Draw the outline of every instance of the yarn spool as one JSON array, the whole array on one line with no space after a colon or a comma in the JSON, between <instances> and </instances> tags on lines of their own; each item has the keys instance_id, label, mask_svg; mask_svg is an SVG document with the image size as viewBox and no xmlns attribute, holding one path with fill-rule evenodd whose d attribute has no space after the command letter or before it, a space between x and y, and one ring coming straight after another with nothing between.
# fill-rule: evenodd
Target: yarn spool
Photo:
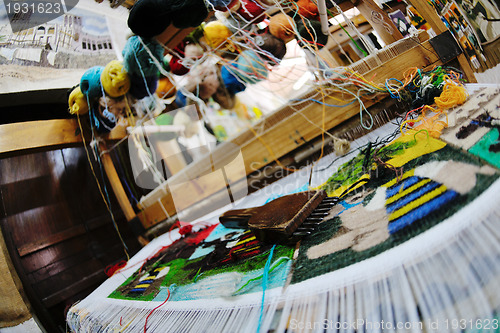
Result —
<instances>
[{"instance_id":1,"label":"yarn spool","mask_svg":"<svg viewBox=\"0 0 500 333\"><path fill-rule=\"evenodd\" d=\"M143 39L141 44L141 36L133 36L128 39L122 53L124 58L123 63L126 72L130 75L143 75L146 77L152 76L157 74L157 68L153 60L145 47L146 46L160 64L163 60L163 48L157 41L150 39Z\"/></svg>"},{"instance_id":2,"label":"yarn spool","mask_svg":"<svg viewBox=\"0 0 500 333\"><path fill-rule=\"evenodd\" d=\"M211 21L205 25L204 30L204 34L205 40L208 46L212 48L216 48L225 43L232 34L228 27L223 24L222 22L218 21Z\"/></svg>"},{"instance_id":3,"label":"yarn spool","mask_svg":"<svg viewBox=\"0 0 500 333\"><path fill-rule=\"evenodd\" d=\"M135 2L130 11L127 22L130 29L137 35L148 38L158 35L164 31L171 23L171 13L170 6L167 6L165 1L157 0L143 0Z\"/></svg>"},{"instance_id":4,"label":"yarn spool","mask_svg":"<svg viewBox=\"0 0 500 333\"><path fill-rule=\"evenodd\" d=\"M161 77L158 82L158 86L156 90L156 95L161 98L169 98L175 95L176 91L175 85L172 83L168 77Z\"/></svg>"},{"instance_id":5,"label":"yarn spool","mask_svg":"<svg viewBox=\"0 0 500 333\"><path fill-rule=\"evenodd\" d=\"M265 15L261 15L265 12L265 8L253 1L247 0L240 0L240 6L236 12L247 21L251 21L255 24L263 21L266 17Z\"/></svg>"},{"instance_id":6,"label":"yarn spool","mask_svg":"<svg viewBox=\"0 0 500 333\"><path fill-rule=\"evenodd\" d=\"M185 67L182 63L182 60L185 55L184 49L185 50L186 43L187 42L183 41L175 47L173 51L173 55L169 62L170 70L173 74L181 76L186 74L189 72L189 68Z\"/></svg>"},{"instance_id":7,"label":"yarn spool","mask_svg":"<svg viewBox=\"0 0 500 333\"><path fill-rule=\"evenodd\" d=\"M264 33L266 34L259 35L254 38L254 42L256 47L264 51L268 52L273 56L265 55L273 62L278 63L282 60L286 53L286 45L284 41L268 33Z\"/></svg>"},{"instance_id":8,"label":"yarn spool","mask_svg":"<svg viewBox=\"0 0 500 333\"><path fill-rule=\"evenodd\" d=\"M236 76L233 71L235 70L227 66L223 66L221 70L221 77L226 88L229 93L233 95L246 89L246 85L239 80L237 76Z\"/></svg>"},{"instance_id":9,"label":"yarn spool","mask_svg":"<svg viewBox=\"0 0 500 333\"><path fill-rule=\"evenodd\" d=\"M301 38L297 38L301 47L305 47L306 43L310 45L316 46L320 49L325 46L328 41L328 36L324 34L321 29L321 22L314 20L305 20L306 25L301 21L297 22L297 28L298 34Z\"/></svg>"},{"instance_id":10,"label":"yarn spool","mask_svg":"<svg viewBox=\"0 0 500 333\"><path fill-rule=\"evenodd\" d=\"M80 86L76 86L71 92L68 99L69 110L70 114L77 115L82 115L88 113L89 109L85 96L81 91Z\"/></svg>"},{"instance_id":11,"label":"yarn spool","mask_svg":"<svg viewBox=\"0 0 500 333\"><path fill-rule=\"evenodd\" d=\"M130 80L127 73L124 68L123 64L119 61L113 60L106 65L101 75L101 83L105 91L109 96L113 97L117 97L122 96L128 92L130 87Z\"/></svg>"},{"instance_id":12,"label":"yarn spool","mask_svg":"<svg viewBox=\"0 0 500 333\"><path fill-rule=\"evenodd\" d=\"M130 87L129 92L134 98L141 99L155 92L158 80L157 73L157 68L155 62L151 58L145 46L146 46L160 64L163 60L163 49L161 45L154 40L146 39L143 40L144 46L141 42L141 37L137 36L131 36L128 40L122 52L124 57L124 67L129 76L131 84Z\"/></svg>"},{"instance_id":13,"label":"yarn spool","mask_svg":"<svg viewBox=\"0 0 500 333\"><path fill-rule=\"evenodd\" d=\"M308 19L319 20L319 14L318 9L315 3L314 3L310 0L299 0L295 3L298 7L298 11L299 15L303 17Z\"/></svg>"},{"instance_id":14,"label":"yarn spool","mask_svg":"<svg viewBox=\"0 0 500 333\"><path fill-rule=\"evenodd\" d=\"M269 25L269 32L276 37L284 41L285 43L291 41L294 37L294 26L293 19L288 15L281 13L279 13L271 17Z\"/></svg>"},{"instance_id":15,"label":"yarn spool","mask_svg":"<svg viewBox=\"0 0 500 333\"><path fill-rule=\"evenodd\" d=\"M247 83L252 84L259 82L267 77L268 71L266 63L255 51L251 50L245 50L238 56L236 67L237 65L238 70L236 73L241 79Z\"/></svg>"},{"instance_id":16,"label":"yarn spool","mask_svg":"<svg viewBox=\"0 0 500 333\"><path fill-rule=\"evenodd\" d=\"M102 96L102 89L100 80L104 67L100 66L94 66L86 71L81 77L80 86L81 91L91 103L96 99Z\"/></svg>"}]
</instances>

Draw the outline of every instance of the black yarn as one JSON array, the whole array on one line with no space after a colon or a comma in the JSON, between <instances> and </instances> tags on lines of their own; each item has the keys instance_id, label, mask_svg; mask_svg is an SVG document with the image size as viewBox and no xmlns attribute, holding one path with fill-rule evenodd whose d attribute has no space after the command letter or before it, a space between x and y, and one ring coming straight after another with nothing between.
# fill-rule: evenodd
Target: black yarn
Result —
<instances>
[{"instance_id":1,"label":"black yarn","mask_svg":"<svg viewBox=\"0 0 500 333\"><path fill-rule=\"evenodd\" d=\"M157 0L139 0L130 11L128 19L128 27L137 35L148 38L158 35L164 31L171 23L176 27L181 29L191 27L197 27L203 22L208 15L208 11L203 0L177 0L173 1Z\"/></svg>"},{"instance_id":2,"label":"black yarn","mask_svg":"<svg viewBox=\"0 0 500 333\"><path fill-rule=\"evenodd\" d=\"M304 19L307 25L307 28L301 20L297 21L296 23L299 36L311 44L316 44L320 49L326 44L328 40L328 36L322 33L321 28L321 22L314 20L310 20ZM301 47L305 47L303 40L299 40L299 44Z\"/></svg>"},{"instance_id":3,"label":"black yarn","mask_svg":"<svg viewBox=\"0 0 500 333\"><path fill-rule=\"evenodd\" d=\"M128 22L127 22L130 29L137 35L148 38L158 35L164 31L171 23L171 11L166 1L156 0L138 0L129 12Z\"/></svg>"},{"instance_id":4,"label":"black yarn","mask_svg":"<svg viewBox=\"0 0 500 333\"><path fill-rule=\"evenodd\" d=\"M168 1L171 7L172 13L172 22L176 28L180 28L197 27L205 20L208 15L208 11L203 0L178 0L174 1Z\"/></svg>"},{"instance_id":5,"label":"black yarn","mask_svg":"<svg viewBox=\"0 0 500 333\"><path fill-rule=\"evenodd\" d=\"M276 37L269 33L265 33L255 37L254 40L256 47L261 49L270 53L274 56L274 59L268 56L272 60L270 61L275 61L279 62L285 56L286 50L286 45L284 41Z\"/></svg>"}]
</instances>

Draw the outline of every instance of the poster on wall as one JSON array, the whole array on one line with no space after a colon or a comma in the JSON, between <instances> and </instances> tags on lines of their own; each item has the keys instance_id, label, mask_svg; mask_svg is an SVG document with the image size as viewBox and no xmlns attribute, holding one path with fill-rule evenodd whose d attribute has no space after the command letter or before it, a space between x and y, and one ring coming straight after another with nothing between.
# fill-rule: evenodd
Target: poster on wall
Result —
<instances>
[{"instance_id":1,"label":"poster on wall","mask_svg":"<svg viewBox=\"0 0 500 333\"><path fill-rule=\"evenodd\" d=\"M59 88L68 88L78 83L80 76L89 68L95 66L104 66L110 61L121 57L122 40L127 37L115 35L117 30L123 34L126 29L126 8L117 9L117 15L110 11L109 4L104 3L98 4L90 0L81 0L76 6L67 11L62 11L60 15L44 23L37 21L35 25L30 19L33 15L32 10L38 8L27 6L18 8L7 2L0 3L0 93L7 93L20 91ZM95 10L95 5L104 7L99 11ZM125 29L116 28L124 25Z\"/></svg>"}]
</instances>

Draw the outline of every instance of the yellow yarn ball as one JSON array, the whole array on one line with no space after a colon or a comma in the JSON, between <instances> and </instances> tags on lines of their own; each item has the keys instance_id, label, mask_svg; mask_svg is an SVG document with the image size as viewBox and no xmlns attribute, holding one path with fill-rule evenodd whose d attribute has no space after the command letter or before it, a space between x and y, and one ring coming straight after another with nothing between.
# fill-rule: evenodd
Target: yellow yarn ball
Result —
<instances>
[{"instance_id":1,"label":"yellow yarn ball","mask_svg":"<svg viewBox=\"0 0 500 333\"><path fill-rule=\"evenodd\" d=\"M232 34L228 27L219 21L211 21L205 25L204 30L204 36L207 43L211 48L215 48L219 46L225 42Z\"/></svg>"},{"instance_id":2,"label":"yellow yarn ball","mask_svg":"<svg viewBox=\"0 0 500 333\"><path fill-rule=\"evenodd\" d=\"M103 71L101 75L101 82L104 89L107 94L111 97L118 97L122 96L127 93L130 87L130 80L128 75L123 65L120 61L114 60L107 64Z\"/></svg>"},{"instance_id":3,"label":"yellow yarn ball","mask_svg":"<svg viewBox=\"0 0 500 333\"><path fill-rule=\"evenodd\" d=\"M88 113L89 109L85 96L81 91L80 87L79 86L75 88L74 88L70 94L68 99L69 111L72 114L78 115L82 115Z\"/></svg>"}]
</instances>

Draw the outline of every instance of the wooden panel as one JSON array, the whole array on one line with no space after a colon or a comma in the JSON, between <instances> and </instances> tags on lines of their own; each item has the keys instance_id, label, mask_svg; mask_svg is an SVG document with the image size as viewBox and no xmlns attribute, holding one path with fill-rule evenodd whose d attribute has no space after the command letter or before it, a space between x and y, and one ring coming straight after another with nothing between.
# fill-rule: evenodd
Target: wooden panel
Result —
<instances>
[{"instance_id":1,"label":"wooden panel","mask_svg":"<svg viewBox=\"0 0 500 333\"><path fill-rule=\"evenodd\" d=\"M0 223L12 258L36 314L47 332L65 332L64 309L80 298L85 297L94 288L106 279L104 272L105 267L125 258L124 251L90 169L85 150L81 147L12 157L0 159L0 205L2 212ZM112 192L109 192L114 214L123 237L128 246L131 256L140 248L133 234L128 228L123 214L119 208ZM97 177L102 177L100 167L93 161Z\"/></svg>"},{"instance_id":2,"label":"wooden panel","mask_svg":"<svg viewBox=\"0 0 500 333\"><path fill-rule=\"evenodd\" d=\"M265 126L265 130L259 131L259 123L255 127L261 139L256 138L251 131L246 131L231 141L241 149L245 163L246 173L249 174L291 151L301 144L318 136L322 132L304 120L304 116L315 124L322 124L323 110L322 106L311 101L306 101L296 107L301 112L294 112L289 116L282 116L279 110L263 121L263 126L267 122L274 125ZM364 74L365 77L375 77L376 82L382 83L388 77L401 78L410 63L414 66L421 68L441 64L429 41L425 41L419 45L405 52ZM175 214L176 210L170 194L164 185L149 194L141 200L140 207L143 211L139 216L145 228L153 225ZM204 180L199 180L190 184L191 188L186 187L185 206L189 206L225 188L226 184L208 178ZM359 105L354 104L343 108L325 108L325 129L330 129L344 121L359 114ZM189 165L181 174L175 175L168 180L167 184L179 183L179 178L189 175L191 179L211 171L212 165L207 159ZM233 156L227 156L225 145L220 145L215 151L211 159L222 165L229 163ZM339 103L327 96L324 103L335 104ZM372 99L365 102L366 108L373 104L377 101ZM297 131L301 142L289 135ZM233 182L237 181L229 172L228 176ZM267 149L272 146L272 153ZM266 142L267 148L262 142ZM200 193L200 189L205 190Z\"/></svg>"}]
</instances>

